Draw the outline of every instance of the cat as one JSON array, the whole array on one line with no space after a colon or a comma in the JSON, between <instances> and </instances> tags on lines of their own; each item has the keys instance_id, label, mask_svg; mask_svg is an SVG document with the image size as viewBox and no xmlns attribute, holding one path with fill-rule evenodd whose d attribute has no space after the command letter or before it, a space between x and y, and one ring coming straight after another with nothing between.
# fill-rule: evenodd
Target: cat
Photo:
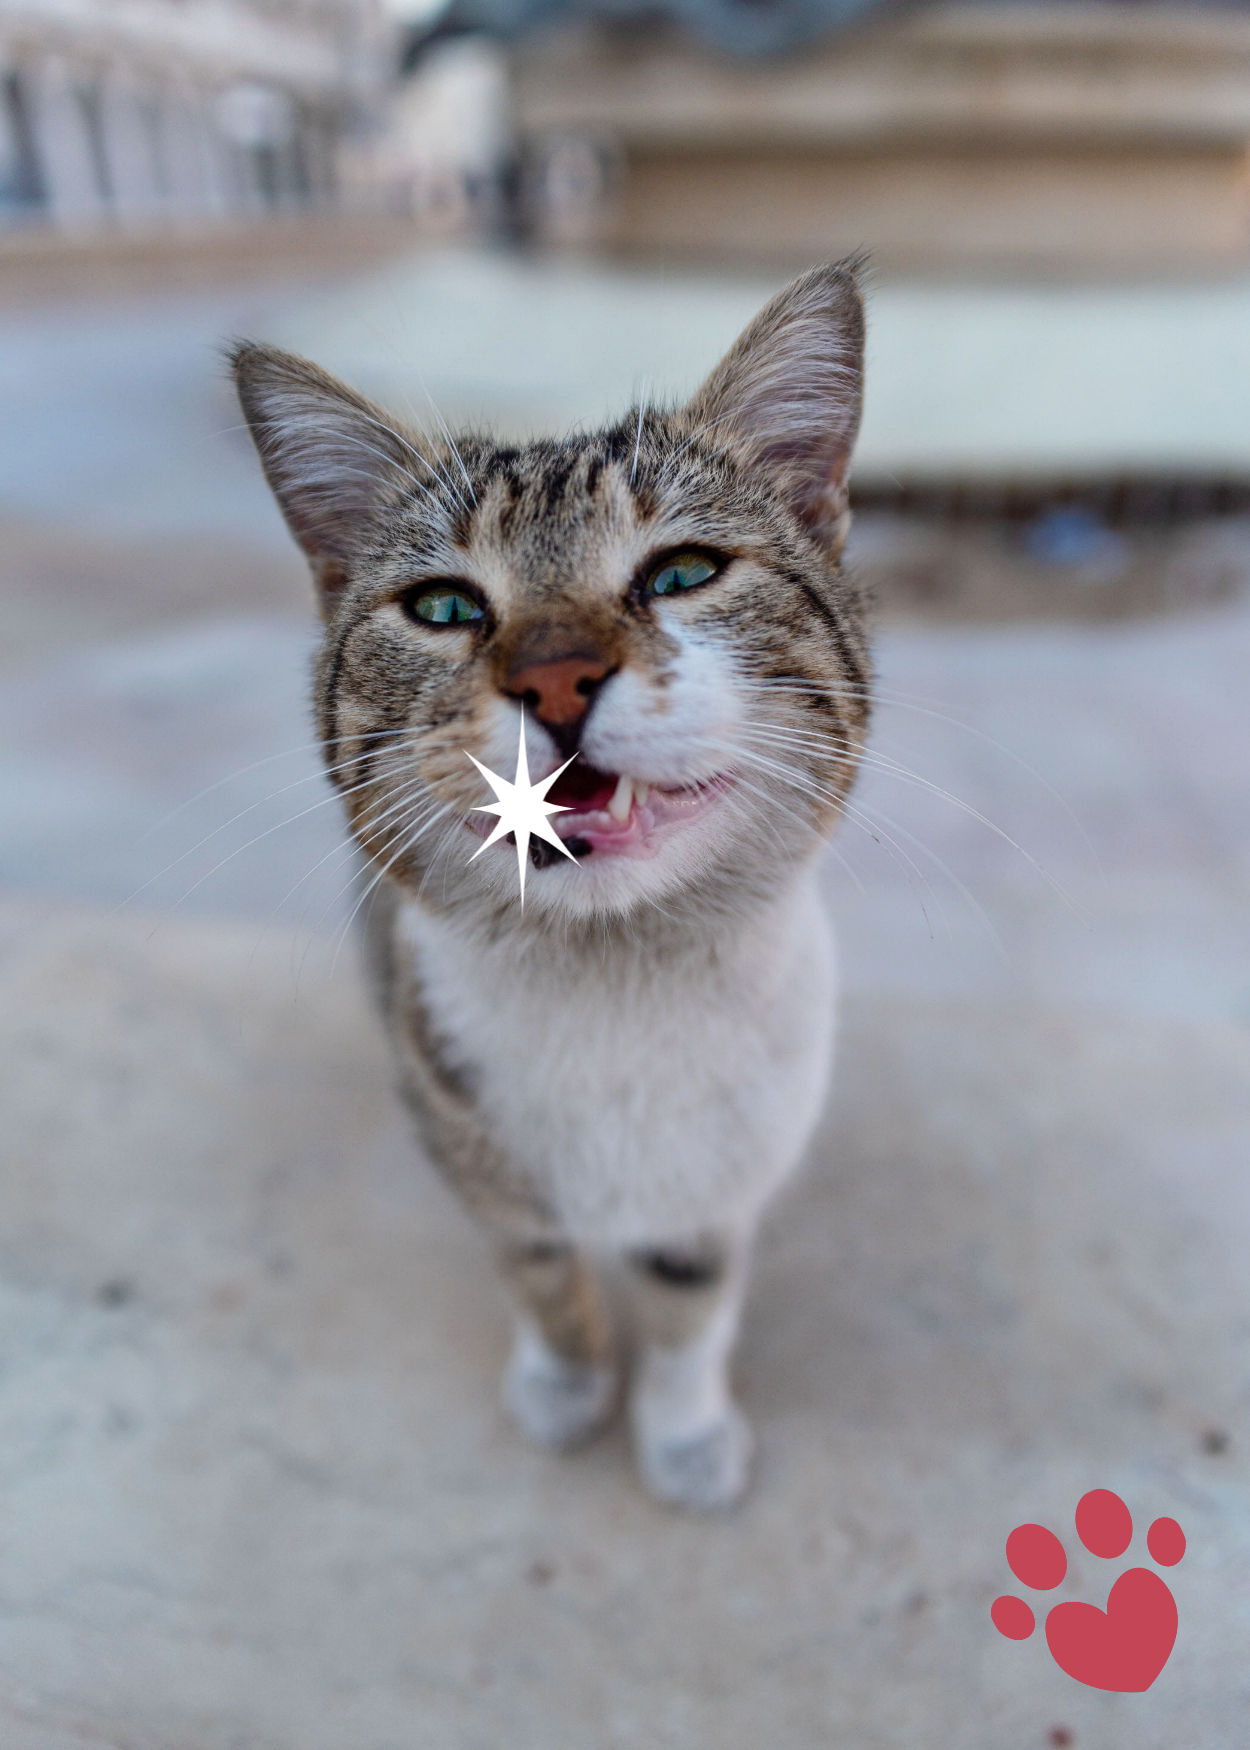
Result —
<instances>
[{"instance_id":1,"label":"cat","mask_svg":"<svg viewBox=\"0 0 1250 1750\"><path fill-rule=\"evenodd\" d=\"M365 956L395 1050L399 1085L434 1162L491 1232L518 1312L504 1399L525 1434L554 1449L584 1441L612 1415L618 1390L616 1350L595 1259L622 1257L637 1294L638 1355L628 1405L642 1482L660 1500L708 1510L736 1501L748 1482L753 1438L728 1384L753 1235L763 1207L800 1160L825 1100L835 1020L833 942L817 891L816 864L852 786L869 720L871 683L865 600L839 563L849 524L847 476L863 398L864 307L854 260L808 271L769 302L686 405L634 407L619 423L592 434L506 446L481 433L420 435L299 356L244 342L231 353L237 390L269 484L311 567L326 629L314 679L317 721L328 767L361 850ZM533 838L522 906L516 841L484 847L490 798L470 757L511 778L522 731L533 781L573 759L547 795L567 854Z\"/></svg>"}]
</instances>

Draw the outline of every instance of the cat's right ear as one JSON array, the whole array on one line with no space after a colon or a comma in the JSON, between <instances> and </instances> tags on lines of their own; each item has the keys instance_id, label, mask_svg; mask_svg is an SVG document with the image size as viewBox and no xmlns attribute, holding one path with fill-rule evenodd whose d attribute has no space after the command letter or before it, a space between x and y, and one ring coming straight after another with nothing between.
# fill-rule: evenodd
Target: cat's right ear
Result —
<instances>
[{"instance_id":1,"label":"cat's right ear","mask_svg":"<svg viewBox=\"0 0 1250 1750\"><path fill-rule=\"evenodd\" d=\"M776 295L761 311L695 395L687 410L698 428L730 446L768 476L834 558L840 550L849 527L848 476L862 408L865 325L861 260L853 259L809 270Z\"/></svg>"},{"instance_id":2,"label":"cat's right ear","mask_svg":"<svg viewBox=\"0 0 1250 1750\"><path fill-rule=\"evenodd\" d=\"M312 566L323 615L328 619L352 577L354 565L380 512L412 480L413 447L381 409L302 357L268 346L242 342L231 349L230 362L239 398L266 477L288 525Z\"/></svg>"}]
</instances>

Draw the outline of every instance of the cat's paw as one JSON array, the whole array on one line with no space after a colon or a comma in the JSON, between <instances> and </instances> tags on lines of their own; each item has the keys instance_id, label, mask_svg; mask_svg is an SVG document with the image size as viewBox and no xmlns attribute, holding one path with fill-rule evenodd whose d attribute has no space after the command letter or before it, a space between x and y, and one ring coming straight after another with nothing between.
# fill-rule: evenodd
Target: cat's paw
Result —
<instances>
[{"instance_id":1,"label":"cat's paw","mask_svg":"<svg viewBox=\"0 0 1250 1750\"><path fill-rule=\"evenodd\" d=\"M734 1403L728 1402L717 1419L708 1426L678 1433L647 1426L644 1421L634 1427L637 1459L644 1484L653 1496L666 1503L708 1511L730 1506L742 1496L749 1482L754 1441L749 1423Z\"/></svg>"},{"instance_id":2,"label":"cat's paw","mask_svg":"<svg viewBox=\"0 0 1250 1750\"><path fill-rule=\"evenodd\" d=\"M547 1346L535 1333L523 1330L518 1334L503 1380L504 1403L521 1429L533 1442L551 1449L567 1449L588 1440L610 1419L617 1393L617 1372L612 1366L569 1362Z\"/></svg>"}]
</instances>

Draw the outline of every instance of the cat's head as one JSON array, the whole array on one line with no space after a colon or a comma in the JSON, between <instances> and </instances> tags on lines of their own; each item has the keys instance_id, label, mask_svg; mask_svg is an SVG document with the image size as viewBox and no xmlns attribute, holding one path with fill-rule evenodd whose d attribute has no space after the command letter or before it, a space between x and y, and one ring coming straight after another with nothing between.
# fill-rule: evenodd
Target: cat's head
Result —
<instances>
[{"instance_id":1,"label":"cat's head","mask_svg":"<svg viewBox=\"0 0 1250 1750\"><path fill-rule=\"evenodd\" d=\"M318 665L318 721L332 778L374 868L440 906L514 902L519 882L515 849L501 841L469 863L494 819L473 809L493 799L467 754L511 779L523 712L531 780L577 756L547 797L571 810L553 818L574 860L534 839L525 916L542 920L625 916L639 907L748 904L777 885L830 834L852 780L868 715L869 669L861 598L837 564L848 524L847 477L862 398L863 308L853 263L809 271L768 304L689 403L674 410L643 406L603 432L508 447L476 433L453 440L416 433L303 359L264 346L240 345L233 356L238 391L270 485L313 570L327 632Z\"/></svg>"}]
</instances>

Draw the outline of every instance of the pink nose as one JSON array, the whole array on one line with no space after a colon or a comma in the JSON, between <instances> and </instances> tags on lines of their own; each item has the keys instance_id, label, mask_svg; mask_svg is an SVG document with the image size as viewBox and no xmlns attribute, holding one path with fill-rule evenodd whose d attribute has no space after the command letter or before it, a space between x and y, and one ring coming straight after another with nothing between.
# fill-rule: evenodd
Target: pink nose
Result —
<instances>
[{"instance_id":1,"label":"pink nose","mask_svg":"<svg viewBox=\"0 0 1250 1750\"><path fill-rule=\"evenodd\" d=\"M529 706L541 722L556 727L567 727L579 722L588 710L595 691L610 672L608 664L593 658L575 655L566 658L529 664L512 671L508 677L506 691Z\"/></svg>"}]
</instances>

